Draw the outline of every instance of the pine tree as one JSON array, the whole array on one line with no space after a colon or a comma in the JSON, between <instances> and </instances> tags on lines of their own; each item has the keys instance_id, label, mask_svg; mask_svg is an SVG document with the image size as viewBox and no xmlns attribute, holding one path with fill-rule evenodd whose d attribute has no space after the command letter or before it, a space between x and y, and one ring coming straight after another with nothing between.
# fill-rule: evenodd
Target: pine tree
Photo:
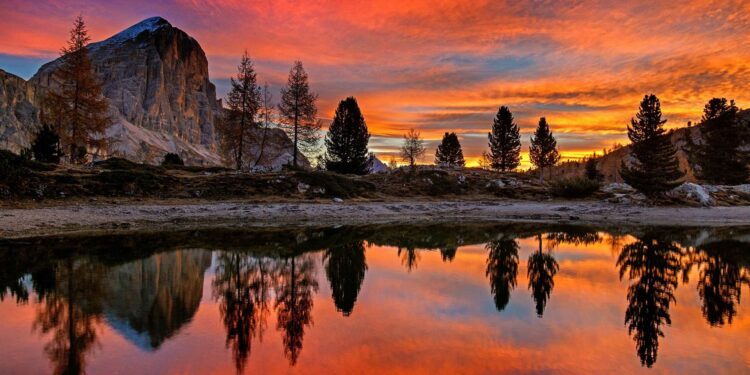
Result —
<instances>
[{"instance_id":1,"label":"pine tree","mask_svg":"<svg viewBox=\"0 0 750 375\"><path fill-rule=\"evenodd\" d=\"M461 146L457 136L454 132L445 132L444 136L441 143L438 147L436 151L435 163L440 166L451 167L464 167L465 162Z\"/></svg>"},{"instance_id":2,"label":"pine tree","mask_svg":"<svg viewBox=\"0 0 750 375\"><path fill-rule=\"evenodd\" d=\"M518 167L521 159L520 155L521 145L519 128L514 121L513 116L508 107L502 105L494 119L491 133L488 133L489 146L490 150L488 155L491 163L491 168L504 172L512 170Z\"/></svg>"},{"instance_id":3,"label":"pine tree","mask_svg":"<svg viewBox=\"0 0 750 375\"><path fill-rule=\"evenodd\" d=\"M698 172L698 177L711 183L732 185L746 183L750 174L747 165L750 160L748 153L740 148L748 141L750 133L747 124L742 121L739 115L739 111L733 100L728 102L725 98L713 98L706 104L700 129L704 143L697 147L696 163L700 168Z\"/></svg>"},{"instance_id":4,"label":"pine tree","mask_svg":"<svg viewBox=\"0 0 750 375\"><path fill-rule=\"evenodd\" d=\"M366 174L368 169L368 144L370 136L366 123L355 97L348 97L340 102L337 109L325 140L327 152L326 157L326 168L331 171L349 174Z\"/></svg>"},{"instance_id":5,"label":"pine tree","mask_svg":"<svg viewBox=\"0 0 750 375\"><path fill-rule=\"evenodd\" d=\"M602 181L603 177L602 173L598 169L598 160L592 157L586 160L585 167L585 177L590 180L595 181Z\"/></svg>"},{"instance_id":6,"label":"pine tree","mask_svg":"<svg viewBox=\"0 0 750 375\"><path fill-rule=\"evenodd\" d=\"M550 130L545 118L541 117L539 121L538 127L535 132L533 137L531 137L530 156L531 162L539 169L540 175L540 181L543 177L543 172L544 168L548 168L553 166L559 161L560 157L557 148L557 142Z\"/></svg>"},{"instance_id":7,"label":"pine tree","mask_svg":"<svg viewBox=\"0 0 750 375\"><path fill-rule=\"evenodd\" d=\"M32 143L31 150L35 160L42 162L58 164L63 154L60 145L60 138L54 130L50 126L45 124L41 129Z\"/></svg>"},{"instance_id":8,"label":"pine tree","mask_svg":"<svg viewBox=\"0 0 750 375\"><path fill-rule=\"evenodd\" d=\"M257 83L255 70L246 50L241 59L236 78L230 78L231 89L227 96L227 102L228 108L225 112L224 117L217 125L217 132L220 138L220 146L226 156L234 162L237 170L241 170L244 164L245 152L252 143L252 129L256 126L255 119L261 105L260 88Z\"/></svg>"},{"instance_id":9,"label":"pine tree","mask_svg":"<svg viewBox=\"0 0 750 375\"><path fill-rule=\"evenodd\" d=\"M53 124L61 140L62 147L68 150L70 163L75 163L85 159L85 150L93 148L100 153L106 146L105 131L112 121L107 113L108 109L108 103L102 95L102 87L94 73L86 45L90 40L83 18L79 16L74 23L67 46L62 49L61 66L55 74L60 84L60 91L51 90L45 100L45 114L43 121ZM80 157L83 149L84 158Z\"/></svg>"},{"instance_id":10,"label":"pine tree","mask_svg":"<svg viewBox=\"0 0 750 375\"><path fill-rule=\"evenodd\" d=\"M680 170L675 148L662 126L667 122L662 117L659 100L654 94L644 96L635 119L631 119L631 124L628 128L628 136L632 143L631 154L634 159L629 167L623 159L620 172L625 182L647 195L655 195L671 189L679 185L684 173Z\"/></svg>"},{"instance_id":11,"label":"pine tree","mask_svg":"<svg viewBox=\"0 0 750 375\"><path fill-rule=\"evenodd\" d=\"M298 163L298 150L301 148L309 152L317 148L321 123L316 119L317 109L316 104L317 94L310 92L307 74L304 69L301 61L296 61L290 71L287 84L281 91L281 101L279 105L279 109L281 116L281 126L293 140L294 146L292 166L296 167Z\"/></svg>"}]
</instances>

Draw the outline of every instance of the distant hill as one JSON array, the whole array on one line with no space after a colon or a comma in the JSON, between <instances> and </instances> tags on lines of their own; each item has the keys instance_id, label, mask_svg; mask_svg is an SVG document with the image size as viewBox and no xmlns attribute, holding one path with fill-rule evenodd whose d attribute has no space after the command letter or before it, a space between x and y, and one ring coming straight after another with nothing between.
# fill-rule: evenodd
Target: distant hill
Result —
<instances>
[{"instance_id":1,"label":"distant hill","mask_svg":"<svg viewBox=\"0 0 750 375\"><path fill-rule=\"evenodd\" d=\"M689 136L696 145L702 143L700 124L695 126L669 130L670 139L677 149L677 155L681 169L687 172L686 177L686 181L696 182L694 166L688 162L687 140ZM604 176L606 182L624 182L619 174L619 171L622 160L630 157L631 147L630 145L617 149L596 159L600 171ZM553 178L579 176L584 174L585 162L569 162L567 163L562 163L554 168L552 172ZM750 110L742 110L741 115L746 121L750 121ZM746 144L744 148L750 151L750 144Z\"/></svg>"}]
</instances>

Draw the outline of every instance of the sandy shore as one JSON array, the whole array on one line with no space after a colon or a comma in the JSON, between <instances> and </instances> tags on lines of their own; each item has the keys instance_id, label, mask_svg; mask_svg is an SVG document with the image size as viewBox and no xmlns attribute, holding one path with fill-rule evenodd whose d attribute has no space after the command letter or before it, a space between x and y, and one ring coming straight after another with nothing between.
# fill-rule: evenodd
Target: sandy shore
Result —
<instances>
[{"instance_id":1,"label":"sandy shore","mask_svg":"<svg viewBox=\"0 0 750 375\"><path fill-rule=\"evenodd\" d=\"M701 208L697 207L644 207L595 202L539 202L517 201L481 202L439 201L435 202L355 202L333 203L229 203L225 202L192 204L121 204L117 205L85 204L57 207L21 209L4 209L0 211L0 237L10 238L73 232L107 230L170 229L227 225L248 225L265 226L288 225L323 225L452 222L509 221L596 224L601 225L725 226L730 225L750 225L750 206Z\"/></svg>"}]
</instances>

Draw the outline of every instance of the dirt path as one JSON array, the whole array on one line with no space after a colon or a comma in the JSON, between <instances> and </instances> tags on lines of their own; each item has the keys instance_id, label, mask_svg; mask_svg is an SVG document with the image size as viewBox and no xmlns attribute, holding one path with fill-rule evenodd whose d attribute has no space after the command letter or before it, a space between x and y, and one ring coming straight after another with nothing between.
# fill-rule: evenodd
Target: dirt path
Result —
<instances>
[{"instance_id":1,"label":"dirt path","mask_svg":"<svg viewBox=\"0 0 750 375\"><path fill-rule=\"evenodd\" d=\"M470 221L512 221L574 223L608 225L663 225L686 226L750 225L750 206L701 208L697 207L640 207L597 202L534 202L522 201L476 202L444 201L434 202L403 202L330 203L270 203L264 204L242 203L164 204L87 205L24 209L3 209L0 213L0 237L20 237L95 230L173 229L179 228L218 225L258 225L263 226L324 224L329 225L391 223L414 223Z\"/></svg>"}]
</instances>

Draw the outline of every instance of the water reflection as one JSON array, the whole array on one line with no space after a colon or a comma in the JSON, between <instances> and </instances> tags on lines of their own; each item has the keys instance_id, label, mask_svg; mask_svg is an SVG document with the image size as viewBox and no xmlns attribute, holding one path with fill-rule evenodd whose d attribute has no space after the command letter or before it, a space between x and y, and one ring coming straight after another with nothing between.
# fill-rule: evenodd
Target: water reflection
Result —
<instances>
[{"instance_id":1,"label":"water reflection","mask_svg":"<svg viewBox=\"0 0 750 375\"><path fill-rule=\"evenodd\" d=\"M318 330L312 323L327 299L339 318L352 316L356 305L363 329L389 317L368 315L368 305L360 301L363 288L370 283L395 282L397 286L367 295L371 304L389 305L401 289L408 290L411 277L433 275L438 265L457 273L435 274L411 303L423 303L427 312L430 304L441 305L442 295L432 295L450 287L465 288L476 254L482 259L484 301L450 302L445 311L463 311L485 302L517 319L514 324L527 325L526 316L557 320L560 314L544 314L566 308L567 299L575 297L598 304L602 296L588 295L569 288L549 306L550 299L576 275L560 273L562 261L566 271L589 252L615 266L624 290L607 286L606 294L620 293L622 336L634 340L637 359L646 369L655 366L662 345L680 345L679 337L665 338L665 327L671 325L678 286L694 282L695 313L711 327L730 326L740 314L741 288L750 285L750 250L745 229L687 230L654 229L625 231L603 231L582 227L549 227L534 225L481 225L444 227L361 227L249 230L226 233L220 231L138 234L126 241L118 236L90 238L52 238L0 242L0 300L34 307L30 330L44 341L41 349L55 374L83 374L109 346L104 331L112 331L145 352L158 352L166 342L177 341L189 328L199 309L215 307L222 338L236 373L244 373L252 361L253 349L263 348L269 325L276 328L270 339L291 368L310 365L310 361L331 361L327 358L301 356L309 332ZM516 286L525 273L531 297L516 293ZM606 239L616 247L614 257L596 247ZM390 258L400 271L388 268L381 258L384 251L392 251ZM379 332L383 344L397 332ZM467 323L450 323L450 316L435 318L457 327ZM484 322L500 315L496 313L473 319ZM208 280L210 298L204 297L204 278ZM322 281L331 291L318 295ZM327 332L317 332L314 348ZM525 272L519 258L528 257ZM357 338L357 330L344 333ZM427 323L431 317L414 317ZM370 263L375 254L376 268Z\"/></svg>"}]
</instances>

